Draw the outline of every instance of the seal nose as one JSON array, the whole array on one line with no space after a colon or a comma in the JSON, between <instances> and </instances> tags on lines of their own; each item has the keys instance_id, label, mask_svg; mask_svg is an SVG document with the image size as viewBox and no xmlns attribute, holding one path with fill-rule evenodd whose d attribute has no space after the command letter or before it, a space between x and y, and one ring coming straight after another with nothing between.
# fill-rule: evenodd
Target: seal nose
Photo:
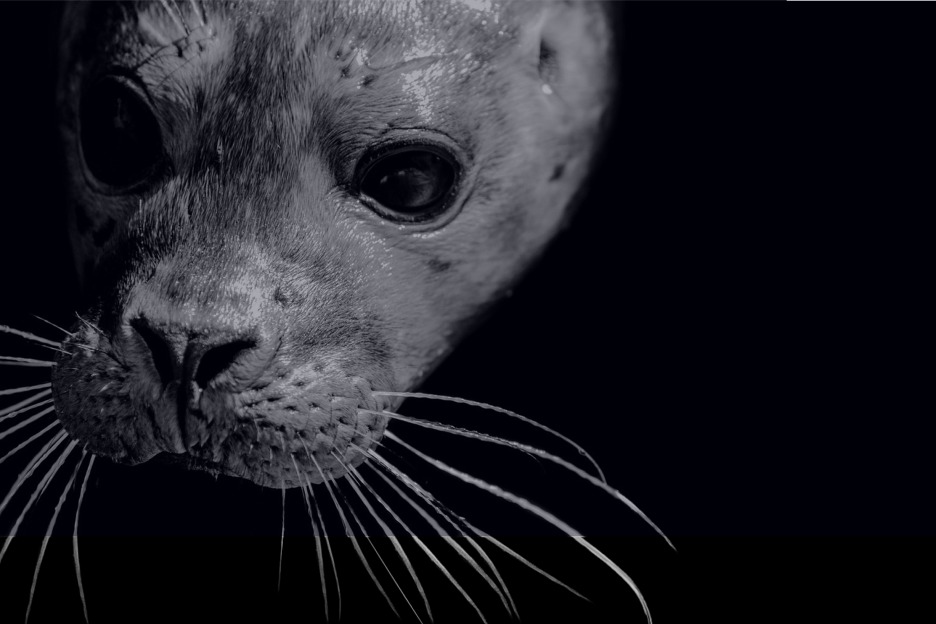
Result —
<instances>
[{"instance_id":1,"label":"seal nose","mask_svg":"<svg viewBox=\"0 0 936 624\"><path fill-rule=\"evenodd\" d=\"M141 315L129 322L145 351L163 387L178 381L183 388L189 388L193 385L199 390L204 390L213 381L218 383L243 381L263 368L266 363L258 346L258 332L249 330L236 331L219 329L212 331L195 332L189 327L162 323Z\"/></svg>"}]
</instances>

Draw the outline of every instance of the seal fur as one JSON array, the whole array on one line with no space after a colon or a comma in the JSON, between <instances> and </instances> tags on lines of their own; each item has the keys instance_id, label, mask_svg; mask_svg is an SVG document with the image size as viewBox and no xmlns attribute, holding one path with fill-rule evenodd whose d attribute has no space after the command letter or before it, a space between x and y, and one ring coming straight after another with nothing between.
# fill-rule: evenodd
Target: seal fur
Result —
<instances>
[{"instance_id":1,"label":"seal fur","mask_svg":"<svg viewBox=\"0 0 936 624\"><path fill-rule=\"evenodd\" d=\"M271 488L303 485L291 461L312 484L344 474L344 464L357 465L388 424L378 413L400 402L374 391L406 391L418 385L487 307L519 277L561 227L595 150L611 89L610 30L605 7L592 3L456 2L359 2L148 3L128 4L92 3L68 9L61 76L62 129L70 164L71 232L76 263L87 289L87 307L52 375L56 411L69 433L93 452L123 463L139 463L160 454L174 455L189 467L246 478ZM355 166L374 146L418 142L440 144L457 160L460 170L455 201L441 220L419 225L390 224L350 191ZM82 106L90 86L115 76L133 82L158 122L163 158L150 177L131 189L111 189L94 179L83 159Z\"/></svg>"}]
</instances>

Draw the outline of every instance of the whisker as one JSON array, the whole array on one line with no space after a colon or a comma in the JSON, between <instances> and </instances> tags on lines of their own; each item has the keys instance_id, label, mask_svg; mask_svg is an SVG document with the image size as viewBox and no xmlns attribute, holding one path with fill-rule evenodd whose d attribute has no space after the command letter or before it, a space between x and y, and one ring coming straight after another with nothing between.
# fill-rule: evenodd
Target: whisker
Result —
<instances>
[{"instance_id":1,"label":"whisker","mask_svg":"<svg viewBox=\"0 0 936 624\"><path fill-rule=\"evenodd\" d=\"M193 11L199 19L200 25L203 28L207 26L204 15L201 12L195 0L189 0L189 4L191 5Z\"/></svg>"},{"instance_id":2,"label":"whisker","mask_svg":"<svg viewBox=\"0 0 936 624\"><path fill-rule=\"evenodd\" d=\"M399 613L371 568L361 549L359 544L351 529L347 519L329 482L320 466L314 456L306 449L310 459L322 476L323 481L339 515L347 536L351 541L353 547L365 568L368 574L379 590L396 616L400 618Z\"/></svg>"},{"instance_id":3,"label":"whisker","mask_svg":"<svg viewBox=\"0 0 936 624\"><path fill-rule=\"evenodd\" d=\"M391 542L414 582L423 600L429 621L434 621L426 593L408 557L399 540L393 533L390 528L377 513L364 496L363 493L355 482L355 478L361 482L370 492L374 496L383 503L380 498L369 485L365 483L357 469L348 464L344 464L349 472L349 484L370 513L375 519ZM398 516L391 511L394 516L407 533L429 553L430 557L434 557L431 553L402 521ZM404 592L404 597L409 601Z\"/></svg>"},{"instance_id":4,"label":"whisker","mask_svg":"<svg viewBox=\"0 0 936 624\"><path fill-rule=\"evenodd\" d=\"M74 333L70 332L59 326L44 318L37 315L32 315L37 319L51 326L56 329L57 329L65 334L70 337L74 337L75 335Z\"/></svg>"},{"instance_id":5,"label":"whisker","mask_svg":"<svg viewBox=\"0 0 936 624\"><path fill-rule=\"evenodd\" d=\"M388 430L384 435L389 439L399 444L433 466L455 477L516 505L536 515L563 532L578 543L618 575L631 589L639 601L649 624L652 620L647 603L633 580L615 563L602 552L589 542L577 531L554 515L535 505L526 499L511 493L495 485L490 484L476 477L469 475L427 455L402 440L395 434Z\"/></svg>"},{"instance_id":6,"label":"whisker","mask_svg":"<svg viewBox=\"0 0 936 624\"><path fill-rule=\"evenodd\" d=\"M54 347L46 345L39 345L43 348L60 353L71 356L72 354L69 352L59 347Z\"/></svg>"},{"instance_id":7,"label":"whisker","mask_svg":"<svg viewBox=\"0 0 936 624\"><path fill-rule=\"evenodd\" d=\"M82 484L80 489L78 502L76 508L72 542L73 546L73 556L79 592L86 624L89 624L88 610L83 586L81 574L78 541L78 530L79 516L89 478L96 456L92 453L86 469Z\"/></svg>"},{"instance_id":8,"label":"whisker","mask_svg":"<svg viewBox=\"0 0 936 624\"><path fill-rule=\"evenodd\" d=\"M61 424L57 421L51 423L39 432L35 434L9 451L2 457L0 457L0 463L1 465L4 461L18 452L49 431L56 427L61 427Z\"/></svg>"},{"instance_id":9,"label":"whisker","mask_svg":"<svg viewBox=\"0 0 936 624\"><path fill-rule=\"evenodd\" d=\"M0 552L0 560L1 562L12 540L15 536L24 518L44 490L46 485L52 480L78 442L77 440L72 440L55 461L40 482L26 503L13 526Z\"/></svg>"},{"instance_id":10,"label":"whisker","mask_svg":"<svg viewBox=\"0 0 936 624\"><path fill-rule=\"evenodd\" d=\"M42 398L51 394L51 389L49 388L27 398L15 404L0 410L0 417L7 415Z\"/></svg>"},{"instance_id":11,"label":"whisker","mask_svg":"<svg viewBox=\"0 0 936 624\"><path fill-rule=\"evenodd\" d=\"M463 398L424 393L397 392L383 391L374 391L372 395L394 396L408 398L419 398L440 400L462 404L489 410L515 418L551 434L559 438L573 447L585 458L590 462L597 472L599 477L603 481L607 481L603 472L595 459L580 445L570 438L534 420L507 409L484 403Z\"/></svg>"},{"instance_id":12,"label":"whisker","mask_svg":"<svg viewBox=\"0 0 936 624\"><path fill-rule=\"evenodd\" d=\"M0 396L10 395L28 391L48 388L52 387L50 382L46 382L46 383L30 386L21 387L9 389L0 390Z\"/></svg>"},{"instance_id":13,"label":"whisker","mask_svg":"<svg viewBox=\"0 0 936 624\"><path fill-rule=\"evenodd\" d=\"M5 325L0 325L0 332L18 336L37 343L56 347L60 346L60 343L36 335L31 333L9 327Z\"/></svg>"},{"instance_id":14,"label":"whisker","mask_svg":"<svg viewBox=\"0 0 936 624\"><path fill-rule=\"evenodd\" d=\"M11 356L0 356L0 365L27 367L51 367L55 365L55 363L51 361L41 360L30 358Z\"/></svg>"},{"instance_id":15,"label":"whisker","mask_svg":"<svg viewBox=\"0 0 936 624\"><path fill-rule=\"evenodd\" d=\"M323 538L326 546L335 580L338 599L338 619L340 622L343 606L336 561L331 547L331 543L326 532L326 526L315 496L313 492L312 485L306 475L306 481L312 501L314 507L323 533ZM302 437L297 436L307 454L311 459L311 454ZM313 461L317 468L317 464ZM320 474L322 469L319 469Z\"/></svg>"},{"instance_id":16,"label":"whisker","mask_svg":"<svg viewBox=\"0 0 936 624\"><path fill-rule=\"evenodd\" d=\"M66 498L76 478L87 451L83 450L80 458L54 509L51 519L45 533L38 556L30 590L28 603L25 618L27 623L31 610L40 569L43 558L56 521Z\"/></svg>"},{"instance_id":17,"label":"whisker","mask_svg":"<svg viewBox=\"0 0 936 624\"><path fill-rule=\"evenodd\" d=\"M53 403L52 397L47 399L43 400L24 407L0 417L0 422L16 417L27 412Z\"/></svg>"},{"instance_id":18,"label":"whisker","mask_svg":"<svg viewBox=\"0 0 936 624\"><path fill-rule=\"evenodd\" d=\"M303 476L293 455L290 455L297 475L300 482L300 487L310 520L314 535L318 567L322 591L326 621L329 621L328 596L321 543L320 532L313 514L310 500L311 490L311 485L306 476L307 492L301 482Z\"/></svg>"},{"instance_id":19,"label":"whisker","mask_svg":"<svg viewBox=\"0 0 936 624\"><path fill-rule=\"evenodd\" d=\"M375 412L363 409L358 411L375 414L381 414L414 425L505 446L546 459L572 472L577 476L596 486L626 505L661 536L675 552L675 546L671 541L653 521L631 501L617 490L567 461L544 450L521 443L499 437L481 433L467 429L445 425L389 412Z\"/></svg>"},{"instance_id":20,"label":"whisker","mask_svg":"<svg viewBox=\"0 0 936 624\"><path fill-rule=\"evenodd\" d=\"M402 471L371 449L364 451L384 468L403 483L431 507L466 539L486 562L503 588L513 607L514 614L519 618L516 607L503 579L499 573L496 567L482 547L452 519L455 518L477 535L489 541L502 550L511 555L530 569L588 603L592 601L587 597L560 580L546 572L493 537L482 531L454 512L438 500Z\"/></svg>"},{"instance_id":21,"label":"whisker","mask_svg":"<svg viewBox=\"0 0 936 624\"><path fill-rule=\"evenodd\" d=\"M286 493L285 483L282 481L282 525L279 558L277 592L279 593L281 587L282 567L285 533L285 525Z\"/></svg>"},{"instance_id":22,"label":"whisker","mask_svg":"<svg viewBox=\"0 0 936 624\"><path fill-rule=\"evenodd\" d=\"M565 589L579 598L587 602L593 602L587 597L552 575L540 568L518 553L507 546L497 539L472 524L462 517L456 515L462 522L480 537L489 541L504 552L547 579Z\"/></svg>"},{"instance_id":23,"label":"whisker","mask_svg":"<svg viewBox=\"0 0 936 624\"><path fill-rule=\"evenodd\" d=\"M4 499L0 504L0 516L19 489L45 459L68 437L64 430L53 436L32 459L18 476L16 480Z\"/></svg>"},{"instance_id":24,"label":"whisker","mask_svg":"<svg viewBox=\"0 0 936 624\"><path fill-rule=\"evenodd\" d=\"M437 533L448 544L486 581L500 598L506 610L519 618L515 605L503 580L498 573L493 563L475 541L448 518L436 506L432 505L436 512L454 526L457 532L475 547L493 570L504 591L499 588L490 577L456 540L443 529L441 525L386 476L381 472L371 467L374 472L382 479L422 517ZM379 462L384 461L381 457L371 454ZM385 507L393 514L388 505L380 498ZM387 466L383 467L388 470Z\"/></svg>"},{"instance_id":25,"label":"whisker","mask_svg":"<svg viewBox=\"0 0 936 624\"><path fill-rule=\"evenodd\" d=\"M352 519L360 530L362 535L367 541L376 555L379 561L404 599L418 621L423 624L422 620L404 591L389 568L361 521L356 512L342 492L342 496ZM350 483L350 477L345 481ZM336 490L340 490L336 484ZM398 612L396 617L400 618Z\"/></svg>"},{"instance_id":26,"label":"whisker","mask_svg":"<svg viewBox=\"0 0 936 624\"><path fill-rule=\"evenodd\" d=\"M54 411L54 406L51 406L38 413L10 427L1 433L0 434L0 441L19 430L30 425L39 419L49 414Z\"/></svg>"},{"instance_id":27,"label":"whisker","mask_svg":"<svg viewBox=\"0 0 936 624\"><path fill-rule=\"evenodd\" d=\"M171 8L166 0L158 0L173 21L177 27L179 27L187 37L190 33L188 28L178 12L178 9Z\"/></svg>"},{"instance_id":28,"label":"whisker","mask_svg":"<svg viewBox=\"0 0 936 624\"><path fill-rule=\"evenodd\" d=\"M75 315L77 319L81 322L87 327L102 337L106 339L107 337L103 331L95 325L82 317L77 313Z\"/></svg>"}]
</instances>

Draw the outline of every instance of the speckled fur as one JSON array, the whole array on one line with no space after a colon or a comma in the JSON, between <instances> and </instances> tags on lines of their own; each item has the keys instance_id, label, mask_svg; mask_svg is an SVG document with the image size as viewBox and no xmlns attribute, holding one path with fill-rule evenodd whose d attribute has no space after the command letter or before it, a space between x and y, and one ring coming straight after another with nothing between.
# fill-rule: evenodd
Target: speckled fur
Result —
<instances>
[{"instance_id":1,"label":"speckled fur","mask_svg":"<svg viewBox=\"0 0 936 624\"><path fill-rule=\"evenodd\" d=\"M603 7L591 3L495 2L363 2L97 3L70 6L65 22L60 94L62 125L70 166L72 242L88 300L72 344L71 355L61 357L53 381L57 411L70 432L96 453L133 464L163 452L185 455L191 466L243 477L273 487L300 485L290 459L295 456L313 483L324 477L310 466L308 449L334 477L344 470L330 452L335 449L350 463L360 462L347 443L366 447L382 433L387 421L357 412L391 407L371 394L373 390L411 390L436 365L483 310L512 284L557 232L588 169L610 94L610 28ZM116 70L142 83L159 123L168 162L157 177L129 192L109 194L86 175L78 142L79 102L88 83ZM428 137L448 144L464 169L452 217L430 226L401 226L384 221L348 191L356 164L369 147L384 141ZM197 393L159 381L131 324L141 316L156 318L206 340L248 333L257 346L242 364Z\"/></svg>"}]
</instances>

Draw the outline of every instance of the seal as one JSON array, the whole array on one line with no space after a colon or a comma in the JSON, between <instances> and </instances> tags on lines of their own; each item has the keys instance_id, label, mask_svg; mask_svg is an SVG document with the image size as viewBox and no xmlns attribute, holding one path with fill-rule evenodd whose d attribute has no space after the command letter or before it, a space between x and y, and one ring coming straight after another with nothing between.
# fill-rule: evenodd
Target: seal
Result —
<instances>
[{"instance_id":1,"label":"seal","mask_svg":"<svg viewBox=\"0 0 936 624\"><path fill-rule=\"evenodd\" d=\"M357 471L365 459L391 490L446 539L438 517L476 549L479 559L449 542L514 615L508 588L473 535L490 541L550 581L573 590L444 507L375 448L387 439L440 470L532 512L578 542L632 587L649 617L645 600L622 569L562 520L529 501L424 453L387 429L392 418L498 444L556 464L641 512L603 479L547 451L511 440L402 416L396 408L425 379L492 304L512 287L566 223L598 149L614 88L612 17L607 4L478 0L296 2L160 2L68 4L65 15L58 101L68 170L69 233L85 300L77 321L61 343L2 327L57 350L50 385L8 389L38 393L0 412L4 420L55 403L1 433L5 437L54 411L56 421L12 450L11 454L52 432L0 504L0 515L26 480L41 467L46 471L11 532L75 449L84 449L51 519L50 532L71 485L80 492L74 522L76 572L84 601L77 551L78 517L94 459L132 465L158 459L283 490L284 530L287 488L301 489L318 539L310 493L322 483L367 573L395 611L357 543L334 490L341 478L391 539L391 531L369 500L381 505L409 533L408 526ZM484 620L477 606L431 552L426 553ZM398 542L393 543L425 601L423 588ZM321 547L317 546L326 616L329 611ZM430 397L466 402L531 422L508 410L448 397ZM21 366L51 363L3 356Z\"/></svg>"},{"instance_id":2,"label":"seal","mask_svg":"<svg viewBox=\"0 0 936 624\"><path fill-rule=\"evenodd\" d=\"M381 438L399 395L417 386L494 301L510 287L562 227L594 156L613 88L612 33L607 7L599 4L450 0L390 3L363 0L336 2L73 4L66 11L60 87L61 123L69 167L69 227L87 306L62 349L51 379L55 410L68 433L96 455L131 465L166 455L190 468L245 478L267 487L294 487L339 477Z\"/></svg>"}]
</instances>

